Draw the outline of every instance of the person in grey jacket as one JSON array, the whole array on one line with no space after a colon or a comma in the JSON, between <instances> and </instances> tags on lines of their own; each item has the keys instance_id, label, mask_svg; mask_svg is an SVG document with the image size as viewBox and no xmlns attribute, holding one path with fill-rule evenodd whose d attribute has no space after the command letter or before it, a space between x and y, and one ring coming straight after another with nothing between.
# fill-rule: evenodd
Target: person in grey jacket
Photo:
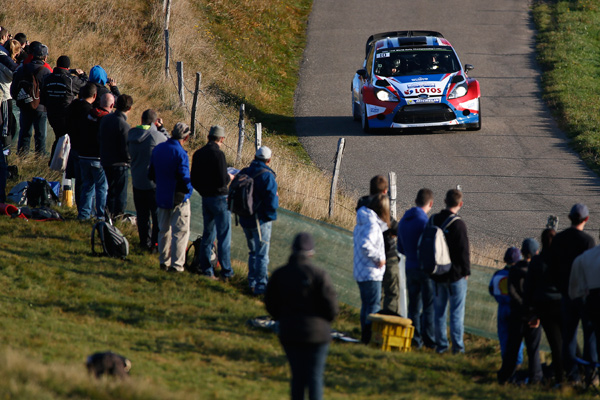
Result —
<instances>
[{"instance_id":1,"label":"person in grey jacket","mask_svg":"<svg viewBox=\"0 0 600 400\"><path fill-rule=\"evenodd\" d=\"M142 113L141 124L129 130L127 141L128 149L131 159L131 172L134 204L137 214L137 227L142 249L151 251L157 247L158 235L158 226L155 183L148 178L148 173L152 151L156 145L168 140L168 134L164 127L162 121L155 110L147 109Z\"/></svg>"}]
</instances>

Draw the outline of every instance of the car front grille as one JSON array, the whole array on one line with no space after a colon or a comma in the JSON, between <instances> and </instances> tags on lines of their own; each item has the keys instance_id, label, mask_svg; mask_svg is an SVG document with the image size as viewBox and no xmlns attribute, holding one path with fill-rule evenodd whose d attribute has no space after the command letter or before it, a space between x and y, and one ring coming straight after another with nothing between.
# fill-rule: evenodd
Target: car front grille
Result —
<instances>
[{"instance_id":1,"label":"car front grille","mask_svg":"<svg viewBox=\"0 0 600 400\"><path fill-rule=\"evenodd\" d=\"M456 117L453 111L445 104L420 104L418 105L408 105L401 108L396 114L393 121L396 123L405 124L427 123L444 122L454 120Z\"/></svg>"}]
</instances>

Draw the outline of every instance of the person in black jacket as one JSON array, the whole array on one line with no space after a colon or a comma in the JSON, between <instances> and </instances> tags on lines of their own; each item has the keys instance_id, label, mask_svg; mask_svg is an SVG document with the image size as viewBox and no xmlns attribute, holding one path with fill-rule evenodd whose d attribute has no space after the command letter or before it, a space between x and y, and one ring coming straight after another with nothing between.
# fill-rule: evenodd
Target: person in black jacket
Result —
<instances>
[{"instance_id":1,"label":"person in black jacket","mask_svg":"<svg viewBox=\"0 0 600 400\"><path fill-rule=\"evenodd\" d=\"M45 76L40 92L41 97L40 102L46 106L48 121L53 129L55 134L55 141L53 145L51 154L53 154L59 137L68 133L67 118L67 108L77 95L82 87L87 83L87 76L83 70L79 69L70 70L70 57L63 55L57 59L57 64L52 73Z\"/></svg>"},{"instance_id":2,"label":"person in black jacket","mask_svg":"<svg viewBox=\"0 0 600 400\"><path fill-rule=\"evenodd\" d=\"M431 276L435 283L434 291L435 337L437 353L443 353L447 351L449 346L447 337L446 320L447 309L449 302L450 316L449 320L453 354L464 353L464 318L467 288L467 280L470 273L470 251L466 225L462 219L456 219L444 232L450 253L451 269L445 274ZM450 217L456 215L463 205L463 193L456 189L451 189L446 193L445 202L446 208L439 213L432 216L433 224L439 227Z\"/></svg>"},{"instance_id":3,"label":"person in black jacket","mask_svg":"<svg viewBox=\"0 0 600 400\"><path fill-rule=\"evenodd\" d=\"M124 214L127 203L127 190L129 173L131 158L128 152L127 143L127 138L130 126L127 122L127 116L130 111L133 104L133 100L131 96L124 94L117 98L116 103L116 111L102 118L98 131L100 146L100 151L101 163L106 175L108 186L106 205L111 215L116 216Z\"/></svg>"},{"instance_id":4,"label":"person in black jacket","mask_svg":"<svg viewBox=\"0 0 600 400\"><path fill-rule=\"evenodd\" d=\"M510 299L510 314L508 328L508 340L501 368L498 372L497 377L500 384L506 383L513 375L516 369L518 354L524 338L528 355L529 383L540 383L543 377L539 352L539 347L541 339L541 333L540 320L532 314L531 303L531 290L526 284L526 279L529 264L533 256L537 255L539 248L539 244L534 238L528 238L523 241L521 251L524 258L510 269L508 277L508 288Z\"/></svg>"},{"instance_id":5,"label":"person in black jacket","mask_svg":"<svg viewBox=\"0 0 600 400\"><path fill-rule=\"evenodd\" d=\"M323 394L323 376L326 358L331 337L331 323L338 314L338 304L335 291L329 276L325 271L314 266L311 259L314 254L314 241L310 233L299 233L294 240L288 264L274 271L267 285L265 296L266 309L279 323L279 337L290 364L292 374L291 385L291 399L303 399L307 388L311 400L321 399Z\"/></svg>"},{"instance_id":6,"label":"person in black jacket","mask_svg":"<svg viewBox=\"0 0 600 400\"><path fill-rule=\"evenodd\" d=\"M210 260L213 244L216 237L218 245L217 254L221 269L221 278L227 280L234 275L231 265L230 257L231 235L231 213L227 205L228 186L233 177L228 173L225 155L221 149L225 136L223 127L216 125L211 127L208 136L208 143L194 153L192 161L191 178L192 187L202 196L203 232L200 253L200 267L204 275L214 278L214 270Z\"/></svg>"}]
</instances>

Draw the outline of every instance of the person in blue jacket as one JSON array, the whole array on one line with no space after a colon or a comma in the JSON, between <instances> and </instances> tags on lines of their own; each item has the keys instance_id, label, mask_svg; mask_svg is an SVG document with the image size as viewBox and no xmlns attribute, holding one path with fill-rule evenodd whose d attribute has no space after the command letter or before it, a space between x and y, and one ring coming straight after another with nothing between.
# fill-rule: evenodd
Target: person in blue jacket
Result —
<instances>
[{"instance_id":1,"label":"person in blue jacket","mask_svg":"<svg viewBox=\"0 0 600 400\"><path fill-rule=\"evenodd\" d=\"M156 183L156 199L159 229L158 244L160 268L172 272L180 272L184 271L186 251L190 233L190 221L191 217L190 200L193 190L190 177L189 158L187 153L183 146L189 137L190 127L184 123L178 121L171 133L171 138L155 147L152 152L149 173L149 178Z\"/></svg>"},{"instance_id":2,"label":"person in blue jacket","mask_svg":"<svg viewBox=\"0 0 600 400\"><path fill-rule=\"evenodd\" d=\"M272 228L272 221L277 220L277 209L279 205L279 201L277 189L276 174L269 166L271 162L272 152L267 146L261 146L256 151L255 158L248 167L241 170L240 174L245 174L254 179L253 198L255 213L249 217L239 217L239 221L245 234L249 250L248 265L248 282L251 292L255 295L261 295L265 292L268 280L269 251Z\"/></svg>"},{"instance_id":3,"label":"person in blue jacket","mask_svg":"<svg viewBox=\"0 0 600 400\"><path fill-rule=\"evenodd\" d=\"M494 273L490 281L489 288L490 294L494 297L498 304L497 317L497 332L500 345L502 359L504 357L508 339L508 326L510 314L510 297L508 291L508 277L510 268L522 259L521 252L518 248L513 246L507 249L504 256L504 261L506 264L504 268ZM517 364L521 365L523 361L523 344L521 344L518 355Z\"/></svg>"}]
</instances>

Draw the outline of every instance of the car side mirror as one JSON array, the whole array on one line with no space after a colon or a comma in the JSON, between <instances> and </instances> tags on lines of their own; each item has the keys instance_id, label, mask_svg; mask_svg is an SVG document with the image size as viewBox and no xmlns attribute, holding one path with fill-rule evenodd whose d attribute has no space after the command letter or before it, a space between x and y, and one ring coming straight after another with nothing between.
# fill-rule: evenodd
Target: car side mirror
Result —
<instances>
[{"instance_id":1,"label":"car side mirror","mask_svg":"<svg viewBox=\"0 0 600 400\"><path fill-rule=\"evenodd\" d=\"M471 64L465 64L465 72L467 72L474 69L474 66Z\"/></svg>"},{"instance_id":2,"label":"car side mirror","mask_svg":"<svg viewBox=\"0 0 600 400\"><path fill-rule=\"evenodd\" d=\"M363 78L366 78L367 77L367 73L366 69L360 69L356 71L357 74Z\"/></svg>"}]
</instances>

